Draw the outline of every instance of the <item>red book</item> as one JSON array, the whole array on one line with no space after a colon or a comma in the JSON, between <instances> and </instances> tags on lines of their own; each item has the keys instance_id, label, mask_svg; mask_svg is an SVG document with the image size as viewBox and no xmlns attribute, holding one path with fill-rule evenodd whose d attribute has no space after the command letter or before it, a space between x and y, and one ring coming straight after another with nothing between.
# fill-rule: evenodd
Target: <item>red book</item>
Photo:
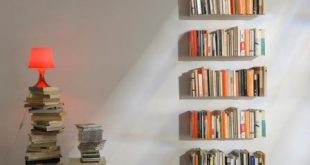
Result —
<instances>
[{"instance_id":1,"label":"red book","mask_svg":"<svg viewBox=\"0 0 310 165\"><path fill-rule=\"evenodd\" d=\"M235 0L230 0L231 10L231 14L233 15L237 14L235 12L235 6L236 8L235 4Z\"/></svg>"},{"instance_id":2,"label":"red book","mask_svg":"<svg viewBox=\"0 0 310 165\"><path fill-rule=\"evenodd\" d=\"M197 45L198 47L197 42L197 32L195 29L193 32L193 45L194 51L193 52L193 56L198 56L198 50Z\"/></svg>"},{"instance_id":3,"label":"red book","mask_svg":"<svg viewBox=\"0 0 310 165\"><path fill-rule=\"evenodd\" d=\"M223 96L228 96L228 90L229 92L228 85L228 70L222 70L222 77L223 83L222 81Z\"/></svg>"},{"instance_id":4,"label":"red book","mask_svg":"<svg viewBox=\"0 0 310 165\"><path fill-rule=\"evenodd\" d=\"M193 30L189 32L189 42L190 52L190 56L194 56L194 31Z\"/></svg>"},{"instance_id":5,"label":"red book","mask_svg":"<svg viewBox=\"0 0 310 165\"><path fill-rule=\"evenodd\" d=\"M207 133L208 133L206 137L209 139L213 138L212 137L212 112L209 111L205 114L207 114L207 122L208 120L207 126L207 130L208 128Z\"/></svg>"}]
</instances>

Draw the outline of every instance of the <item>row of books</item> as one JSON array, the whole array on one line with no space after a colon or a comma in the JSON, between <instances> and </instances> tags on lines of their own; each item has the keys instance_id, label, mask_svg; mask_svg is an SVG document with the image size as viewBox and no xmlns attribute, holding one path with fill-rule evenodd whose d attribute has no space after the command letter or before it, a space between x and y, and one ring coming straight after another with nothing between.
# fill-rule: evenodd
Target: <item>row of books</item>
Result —
<instances>
[{"instance_id":1,"label":"row of books","mask_svg":"<svg viewBox=\"0 0 310 165\"><path fill-rule=\"evenodd\" d=\"M103 147L106 141L102 139L102 132L103 134L102 126L96 124L90 123L88 124L77 124L76 127L78 128L79 134L79 140L80 144L79 144L78 148L81 153L81 157L80 162L83 163L96 163L100 162L100 151Z\"/></svg>"},{"instance_id":2,"label":"row of books","mask_svg":"<svg viewBox=\"0 0 310 165\"><path fill-rule=\"evenodd\" d=\"M221 29L214 31L210 32L207 30L193 30L189 32L189 52L190 56L195 56L193 57L200 56L265 56L265 33L264 29L254 28L248 29L242 29L238 27L233 27L226 29Z\"/></svg>"},{"instance_id":3,"label":"row of books","mask_svg":"<svg viewBox=\"0 0 310 165\"><path fill-rule=\"evenodd\" d=\"M227 154L220 150L216 149L207 150L203 150L198 148L199 149L195 149L191 150L190 157L190 164L193 165L245 165L265 165L265 154L261 151L257 151L251 154L250 152L244 149L238 150L240 149L236 149Z\"/></svg>"},{"instance_id":4,"label":"row of books","mask_svg":"<svg viewBox=\"0 0 310 165\"><path fill-rule=\"evenodd\" d=\"M41 88L33 87L29 87L30 94L25 101L25 106L32 115L31 117L33 128L29 134L29 139L30 143L27 148L25 159L26 164L46 164L55 165L59 162L61 157L60 146L57 145L57 134L62 133L64 128L63 117L63 105L60 101L60 89L57 87L47 87Z\"/></svg>"},{"instance_id":5,"label":"row of books","mask_svg":"<svg viewBox=\"0 0 310 165\"><path fill-rule=\"evenodd\" d=\"M189 111L190 121L190 136L194 139L248 139L266 137L266 132L265 111L263 110L251 109L238 111L238 109L234 107L230 107L224 110L205 111L207 110L197 111Z\"/></svg>"},{"instance_id":6,"label":"row of books","mask_svg":"<svg viewBox=\"0 0 310 165\"><path fill-rule=\"evenodd\" d=\"M215 70L207 69L203 67L193 70L190 74L190 90L191 96L196 97L209 97L207 96L216 97L239 96L246 96L250 97L255 96L264 96L266 87L266 75L267 69L263 66L259 66L257 67L253 67L248 69L234 70L225 69L223 70Z\"/></svg>"},{"instance_id":7,"label":"row of books","mask_svg":"<svg viewBox=\"0 0 310 165\"><path fill-rule=\"evenodd\" d=\"M193 15L216 15L214 14L221 15L219 14L226 15L256 15L260 14L260 15L264 14L264 0L190 0L190 14Z\"/></svg>"}]
</instances>

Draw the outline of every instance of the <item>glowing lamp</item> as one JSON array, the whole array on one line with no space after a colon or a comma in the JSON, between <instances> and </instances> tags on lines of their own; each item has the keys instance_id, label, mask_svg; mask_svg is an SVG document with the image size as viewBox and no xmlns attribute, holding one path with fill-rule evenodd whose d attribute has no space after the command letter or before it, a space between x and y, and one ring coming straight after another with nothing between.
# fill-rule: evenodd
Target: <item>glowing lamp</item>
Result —
<instances>
[{"instance_id":1,"label":"glowing lamp","mask_svg":"<svg viewBox=\"0 0 310 165\"><path fill-rule=\"evenodd\" d=\"M55 68L53 56L52 49L47 47L35 47L31 49L31 51L29 61L28 68L35 68L37 69L39 73L39 77L38 81L35 85L35 86L40 88L47 87L49 86L45 80L44 75L46 69L49 68Z\"/></svg>"}]
</instances>

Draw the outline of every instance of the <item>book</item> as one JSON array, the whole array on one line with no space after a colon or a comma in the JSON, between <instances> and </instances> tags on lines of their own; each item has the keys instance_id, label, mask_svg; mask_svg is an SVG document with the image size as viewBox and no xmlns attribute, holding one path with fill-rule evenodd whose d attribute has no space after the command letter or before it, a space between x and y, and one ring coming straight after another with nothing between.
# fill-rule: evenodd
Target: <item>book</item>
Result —
<instances>
[{"instance_id":1,"label":"book","mask_svg":"<svg viewBox=\"0 0 310 165\"><path fill-rule=\"evenodd\" d=\"M37 94L48 95L48 94L52 95L56 95L60 93L60 91L59 87L53 86L40 88L35 86L31 86L30 88L29 86L29 91L32 93Z\"/></svg>"},{"instance_id":2,"label":"book","mask_svg":"<svg viewBox=\"0 0 310 165\"><path fill-rule=\"evenodd\" d=\"M52 114L47 114L43 113L41 114L34 114L31 116L31 120L35 122L38 121L62 121L64 116L64 113Z\"/></svg>"}]
</instances>

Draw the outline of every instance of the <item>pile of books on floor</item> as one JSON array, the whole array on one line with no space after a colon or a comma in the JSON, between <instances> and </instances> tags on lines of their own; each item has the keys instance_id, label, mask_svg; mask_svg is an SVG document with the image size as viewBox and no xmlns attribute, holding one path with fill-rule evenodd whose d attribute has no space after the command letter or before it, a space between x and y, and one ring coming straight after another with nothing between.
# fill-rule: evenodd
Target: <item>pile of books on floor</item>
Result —
<instances>
[{"instance_id":1,"label":"pile of books on floor","mask_svg":"<svg viewBox=\"0 0 310 165\"><path fill-rule=\"evenodd\" d=\"M64 129L63 118L63 105L60 101L60 89L54 86L52 87L46 87L42 88L34 87L29 87L30 94L26 99L25 107L27 107L29 112L32 113L31 118L33 122L33 128L29 134L30 143L27 148L25 159L26 164L42 164L55 165L59 163L61 155L60 146L57 146L57 134L61 133Z\"/></svg>"},{"instance_id":2,"label":"pile of books on floor","mask_svg":"<svg viewBox=\"0 0 310 165\"><path fill-rule=\"evenodd\" d=\"M252 109L238 111L237 108L231 107L224 110L218 110L208 111L204 110L200 111L189 111L190 127L190 134L193 139L250 139L257 138L266 137L266 131L265 112L264 110Z\"/></svg>"},{"instance_id":3,"label":"pile of books on floor","mask_svg":"<svg viewBox=\"0 0 310 165\"><path fill-rule=\"evenodd\" d=\"M226 154L222 151L217 149L208 150L210 151L199 149L192 149L190 155L190 161L191 165L199 165L203 164L214 165L265 165L265 155L262 151L257 151L252 154L248 153L250 152L244 149L240 150L237 149L232 151L228 154Z\"/></svg>"},{"instance_id":4,"label":"pile of books on floor","mask_svg":"<svg viewBox=\"0 0 310 165\"><path fill-rule=\"evenodd\" d=\"M189 0L190 2L190 14L193 15L202 15L200 14L208 15L212 15L216 14L221 15L255 15L260 14L260 15L264 14L264 0Z\"/></svg>"},{"instance_id":5,"label":"pile of books on floor","mask_svg":"<svg viewBox=\"0 0 310 165\"><path fill-rule=\"evenodd\" d=\"M259 66L257 67L253 67L248 69L234 70L222 69L224 70L216 70L206 69L203 67L191 71L190 76L190 92L193 97L209 97L207 96L216 97L239 96L246 96L250 97L257 96L265 96L266 82L266 75L267 69L263 66Z\"/></svg>"},{"instance_id":6,"label":"pile of books on floor","mask_svg":"<svg viewBox=\"0 0 310 165\"><path fill-rule=\"evenodd\" d=\"M214 31L210 32L206 30L193 30L189 32L189 45L190 49L189 50L190 56L196 57L197 56L240 56L265 56L265 33L264 29L256 28L251 28L242 29L238 27L233 27L226 29L221 29Z\"/></svg>"},{"instance_id":7,"label":"pile of books on floor","mask_svg":"<svg viewBox=\"0 0 310 165\"><path fill-rule=\"evenodd\" d=\"M80 158L81 163L96 163L100 162L100 150L103 149L106 140L102 140L102 132L103 134L102 126L96 124L90 123L88 124L77 124L76 127L78 128L79 134L78 138L80 143L78 147L78 148L81 153L81 160Z\"/></svg>"}]
</instances>

